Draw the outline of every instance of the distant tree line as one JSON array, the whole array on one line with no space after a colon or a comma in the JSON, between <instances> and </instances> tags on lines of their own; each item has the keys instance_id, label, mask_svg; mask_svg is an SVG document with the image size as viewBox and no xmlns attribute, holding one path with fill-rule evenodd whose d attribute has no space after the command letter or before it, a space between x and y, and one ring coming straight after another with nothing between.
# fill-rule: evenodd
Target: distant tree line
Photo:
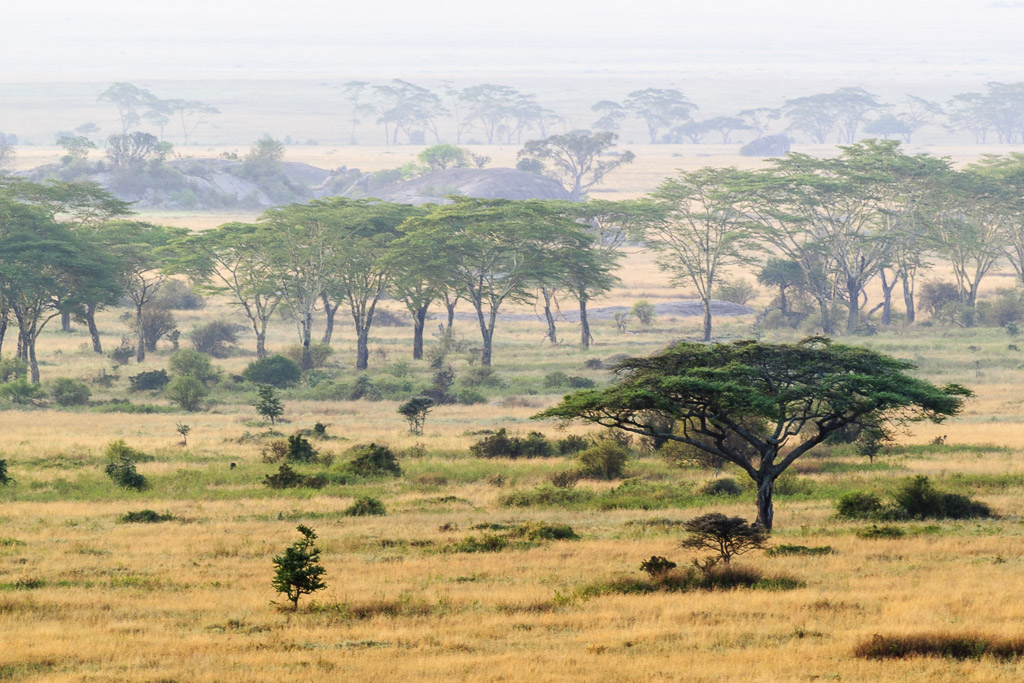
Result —
<instances>
[{"instance_id":1,"label":"distant tree line","mask_svg":"<svg viewBox=\"0 0 1024 683\"><path fill-rule=\"evenodd\" d=\"M677 283L696 294L704 308L703 339L712 339L712 301L725 291L724 270L740 266L757 273L759 282L777 293L764 319L779 325L800 325L829 334L864 331L877 312L882 326L894 323L893 296L899 286L907 322L916 320L919 277L935 263L954 274L950 283L926 283L926 308L932 316L965 326L977 323L981 307L978 295L982 281L999 263L1009 263L1024 284L1024 153L988 159L958 171L945 159L903 153L899 142L871 140L843 147L840 156L826 160L793 153L760 171L704 168L669 178L646 199L617 202L510 201L453 197L450 204L421 207L338 197L271 208L255 223L230 223L200 233L133 220L126 205L92 184L0 179L0 351L11 325L17 328L16 354L30 366L32 381L39 381L36 340L53 319L68 327L75 318L88 326L95 352L104 352L94 316L105 307L129 304L135 356L140 362L163 334L154 302L175 276L186 275L207 291L227 297L243 312L255 337L257 356L265 357L268 326L281 314L295 325L303 369L313 368L317 326L324 326L319 343L331 344L337 311L350 316L356 335L355 368L364 370L369 362L369 340L380 303L386 298L402 302L413 323L412 356L421 358L429 312L443 311L444 327L450 333L458 301L471 306L481 340L480 363L491 365L500 311L509 304L536 301L543 310L549 341L557 343L556 314L559 298L577 302L582 347L592 343L587 304L612 288L623 243L642 243L658 251L658 261ZM988 312L998 324L1016 323L1023 315L1022 297L1015 295L1015 305ZM869 309L868 287L880 283L882 300Z\"/></svg>"}]
</instances>

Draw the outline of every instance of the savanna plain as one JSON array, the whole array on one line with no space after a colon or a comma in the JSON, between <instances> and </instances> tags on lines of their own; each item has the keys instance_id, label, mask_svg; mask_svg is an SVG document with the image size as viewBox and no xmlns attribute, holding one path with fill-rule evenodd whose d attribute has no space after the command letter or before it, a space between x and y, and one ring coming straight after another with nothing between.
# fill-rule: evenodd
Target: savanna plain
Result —
<instances>
[{"instance_id":1,"label":"savanna plain","mask_svg":"<svg viewBox=\"0 0 1024 683\"><path fill-rule=\"evenodd\" d=\"M172 411L160 397L132 394L131 401L164 407L164 412L134 414L45 406L0 411L1 450L13 482L0 490L0 679L61 681L396 680L788 680L1019 681L1024 675L1019 659L926 657L876 660L855 657L855 647L876 634L951 633L1016 638L1024 621L1023 416L1024 357L1004 329L898 324L877 334L841 340L913 361L915 375L938 384L959 382L976 392L961 415L942 424L917 423L871 461L848 445L823 445L795 463L777 488L775 524L768 547L830 548L820 555L750 552L734 562L791 580L784 586L704 591L627 593L601 589L640 574L640 561L657 554L684 566L700 555L680 546L682 522L710 511L753 518L755 497L742 472L675 466L635 439L621 477L554 488L550 477L573 466L572 457L475 458L469 447L498 428L523 437L535 430L551 441L600 433L594 428L530 419L570 390L549 377L580 377L604 385L612 381L609 358L653 354L674 341L699 339L700 319L664 315L621 332L610 318L592 320L595 342L586 352L573 343L578 333L572 321L559 322L562 345L545 342L545 324L532 305L504 308L496 336L493 377L475 365L476 320L460 314L448 358L460 383L476 377L485 404L435 406L420 434L412 434L393 400L312 400L299 389L283 390L284 418L272 425L256 414L247 395L215 390L205 411ZM886 496L916 475L926 475L936 488L961 493L991 506L992 519L901 522L899 538L871 532L873 523L839 519L835 501L855 490ZM118 366L91 351L85 329L63 333L54 325L39 341L42 375L88 381L96 402L128 395L128 376L166 367L171 348L164 344L143 363ZM322 488L271 489L263 482L279 468L266 456L272 442L302 431L324 462L295 467L308 475L332 470L359 444L385 444L398 455L402 476L333 478ZM698 159L682 146L635 148L639 161L603 186L601 197L624 198L648 192L676 168L751 163L726 150ZM299 524L315 529L327 588L301 599L295 611L272 587L273 558L295 541ZM372 383L429 382L429 361L410 360L411 327L374 327L368 376ZM687 299L657 268L652 254L632 247L618 272L623 282L592 307ZM147 456L137 466L150 485L141 492L115 486L104 473L107 446L118 439ZM341 324L322 374L353 381L353 326ZM224 299L212 298L202 310L176 312L179 329L237 314ZM717 340L751 339L755 315L716 319ZM238 352L215 363L226 385L255 358L244 335ZM143 217L198 229L246 216L176 214ZM98 318L105 346L114 349L126 329L116 308ZM290 323L276 320L267 343L272 352L295 343ZM345 511L362 496L382 501L385 515L352 516ZM740 493L714 496L703 487L721 475L737 480ZM406 150L359 147L354 164L373 170L374 157ZM158 523L125 523L125 514L144 509L168 516ZM316 162L328 149L290 149L288 159ZM515 150L489 149L496 165L510 165ZM801 332L771 331L766 341L797 341ZM773 294L764 288L750 307L763 309ZM573 534L528 533L567 524ZM990 276L992 291L1010 279ZM187 423L186 446L177 427Z\"/></svg>"}]
</instances>

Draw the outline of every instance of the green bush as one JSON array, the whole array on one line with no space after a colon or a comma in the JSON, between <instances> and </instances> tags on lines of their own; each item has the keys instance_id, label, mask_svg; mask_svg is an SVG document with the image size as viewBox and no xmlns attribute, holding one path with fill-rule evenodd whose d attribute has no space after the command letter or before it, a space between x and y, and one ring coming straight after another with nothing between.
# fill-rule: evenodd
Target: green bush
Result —
<instances>
[{"instance_id":1,"label":"green bush","mask_svg":"<svg viewBox=\"0 0 1024 683\"><path fill-rule=\"evenodd\" d=\"M252 362L243 370L242 375L245 380L257 384L265 384L280 388L290 387L298 383L301 377L301 372L299 364L293 360L281 354L274 354Z\"/></svg>"},{"instance_id":2,"label":"green bush","mask_svg":"<svg viewBox=\"0 0 1024 683\"><path fill-rule=\"evenodd\" d=\"M175 520L173 515L169 513L162 514L150 509L135 511L130 511L121 516L118 520L122 523L157 523Z\"/></svg>"},{"instance_id":3,"label":"green bush","mask_svg":"<svg viewBox=\"0 0 1024 683\"><path fill-rule=\"evenodd\" d=\"M8 465L6 459L0 459L0 485L6 486L16 481L8 475Z\"/></svg>"},{"instance_id":4,"label":"green bush","mask_svg":"<svg viewBox=\"0 0 1024 683\"><path fill-rule=\"evenodd\" d=\"M907 481L894 495L897 506L909 517L915 519L955 519L986 518L992 516L990 508L986 505L959 494L942 492L934 489L926 475L919 475Z\"/></svg>"},{"instance_id":5,"label":"green bush","mask_svg":"<svg viewBox=\"0 0 1024 683\"><path fill-rule=\"evenodd\" d=\"M58 405L65 407L87 404L91 395L91 391L87 385L81 382L68 378L59 378L54 380L50 387L50 394Z\"/></svg>"},{"instance_id":6,"label":"green bush","mask_svg":"<svg viewBox=\"0 0 1024 683\"><path fill-rule=\"evenodd\" d=\"M555 449L549 441L541 434L537 432L530 432L525 438L508 436L505 427L492 434L487 436L472 446L470 450L475 457L490 458L548 457L555 454Z\"/></svg>"},{"instance_id":7,"label":"green bush","mask_svg":"<svg viewBox=\"0 0 1024 683\"><path fill-rule=\"evenodd\" d=\"M172 354L169 359L169 366L172 374L181 377L191 377L205 384L211 384L217 381L219 373L212 365L210 357L197 351L188 349L180 349Z\"/></svg>"},{"instance_id":8,"label":"green bush","mask_svg":"<svg viewBox=\"0 0 1024 683\"><path fill-rule=\"evenodd\" d=\"M460 541L449 546L450 551L455 552L471 553L488 552L499 552L506 549L509 545L509 541L505 536L494 534L484 534L479 537L473 536L468 536Z\"/></svg>"},{"instance_id":9,"label":"green bush","mask_svg":"<svg viewBox=\"0 0 1024 683\"><path fill-rule=\"evenodd\" d=\"M347 466L348 471L357 476L364 477L371 477L388 476L399 477L402 473L401 467L393 451L386 446L371 443L366 445L355 446L347 452L352 457Z\"/></svg>"},{"instance_id":10,"label":"green bush","mask_svg":"<svg viewBox=\"0 0 1024 683\"><path fill-rule=\"evenodd\" d=\"M322 488L327 484L327 480L323 477L318 475L310 476L305 476L295 471L286 463L282 463L279 468L278 472L264 477L264 484L270 488L275 489L295 488L300 487L319 489Z\"/></svg>"},{"instance_id":11,"label":"green bush","mask_svg":"<svg viewBox=\"0 0 1024 683\"><path fill-rule=\"evenodd\" d=\"M31 383L27 380L23 378L19 378L0 384L0 399L6 399L16 404L23 405L30 404L46 395L41 385Z\"/></svg>"},{"instance_id":12,"label":"green bush","mask_svg":"<svg viewBox=\"0 0 1024 683\"><path fill-rule=\"evenodd\" d=\"M383 503L378 499L371 497L359 497L347 508L342 513L346 516L384 516L386 513L386 509Z\"/></svg>"},{"instance_id":13,"label":"green bush","mask_svg":"<svg viewBox=\"0 0 1024 683\"><path fill-rule=\"evenodd\" d=\"M135 466L138 461L147 458L144 454L131 448L122 439L111 443L107 446L105 454L109 462L105 468L105 472L110 479L120 487L134 489L138 491L144 490L148 485L144 476L138 473Z\"/></svg>"},{"instance_id":14,"label":"green bush","mask_svg":"<svg viewBox=\"0 0 1024 683\"><path fill-rule=\"evenodd\" d=\"M834 549L830 546L819 546L811 547L800 545L781 544L783 545L774 546L766 550L766 555L771 556L817 556L833 554L835 553Z\"/></svg>"},{"instance_id":15,"label":"green bush","mask_svg":"<svg viewBox=\"0 0 1024 683\"><path fill-rule=\"evenodd\" d=\"M330 345L321 343L312 343L310 346L310 353L312 369L318 369L325 366L329 357L335 352ZM290 359L301 367L303 352L303 347L300 345L294 345L285 349L283 355Z\"/></svg>"},{"instance_id":16,"label":"green bush","mask_svg":"<svg viewBox=\"0 0 1024 683\"><path fill-rule=\"evenodd\" d=\"M6 356L0 355L0 383L4 383L21 378L26 378L28 373L28 363L15 356Z\"/></svg>"},{"instance_id":17,"label":"green bush","mask_svg":"<svg viewBox=\"0 0 1024 683\"><path fill-rule=\"evenodd\" d=\"M861 642L853 651L856 656L868 659L904 659L930 656L947 658L956 660L977 659L988 657L999 660L1020 660L1024 655L1024 638L1003 638L986 636L974 633L926 633L920 634L885 636L876 634L869 639Z\"/></svg>"},{"instance_id":18,"label":"green bush","mask_svg":"<svg viewBox=\"0 0 1024 683\"><path fill-rule=\"evenodd\" d=\"M524 538L531 541L550 540L575 540L579 538L570 525L564 524L540 522L527 522L515 528L512 533L516 536Z\"/></svg>"},{"instance_id":19,"label":"green bush","mask_svg":"<svg viewBox=\"0 0 1024 683\"><path fill-rule=\"evenodd\" d=\"M619 444L611 440L603 440L596 444L578 453L576 457L579 464L579 472L583 477L609 480L621 478L625 464L629 457L629 451Z\"/></svg>"},{"instance_id":20,"label":"green bush","mask_svg":"<svg viewBox=\"0 0 1024 683\"><path fill-rule=\"evenodd\" d=\"M202 381L190 375L175 377L165 388L163 394L168 400L178 405L181 409L191 412L198 410L201 406L202 402L210 392Z\"/></svg>"},{"instance_id":21,"label":"green bush","mask_svg":"<svg viewBox=\"0 0 1024 683\"><path fill-rule=\"evenodd\" d=\"M905 537L905 532L902 528L892 525L880 525L873 524L871 527L859 530L857 534L859 537L867 539L893 539Z\"/></svg>"},{"instance_id":22,"label":"green bush","mask_svg":"<svg viewBox=\"0 0 1024 683\"><path fill-rule=\"evenodd\" d=\"M222 320L214 320L192 329L188 334L194 350L214 358L227 358L236 347L238 337L239 325Z\"/></svg>"},{"instance_id":23,"label":"green bush","mask_svg":"<svg viewBox=\"0 0 1024 683\"><path fill-rule=\"evenodd\" d=\"M866 519L879 518L885 512L885 507L879 497L871 493L855 491L842 496L837 503L837 513L840 518L847 519Z\"/></svg>"},{"instance_id":24,"label":"green bush","mask_svg":"<svg viewBox=\"0 0 1024 683\"><path fill-rule=\"evenodd\" d=\"M717 496L735 496L743 493L743 487L734 479L725 477L713 480L708 482L700 489L700 493L704 495Z\"/></svg>"},{"instance_id":25,"label":"green bush","mask_svg":"<svg viewBox=\"0 0 1024 683\"><path fill-rule=\"evenodd\" d=\"M136 375L129 377L130 391L159 391L165 388L170 381L168 374L163 368L159 370L142 372Z\"/></svg>"},{"instance_id":26,"label":"green bush","mask_svg":"<svg viewBox=\"0 0 1024 683\"><path fill-rule=\"evenodd\" d=\"M487 397L477 390L469 388L462 388L457 391L456 396L456 403L463 405L475 405L487 403Z\"/></svg>"},{"instance_id":27,"label":"green bush","mask_svg":"<svg viewBox=\"0 0 1024 683\"><path fill-rule=\"evenodd\" d=\"M673 569L677 568L677 564L662 556L654 556L641 562L640 570L646 573L653 578L663 575Z\"/></svg>"},{"instance_id":28,"label":"green bush","mask_svg":"<svg viewBox=\"0 0 1024 683\"><path fill-rule=\"evenodd\" d=\"M570 435L557 441L555 447L560 455L572 455L584 450L592 445L591 441L587 438L576 435Z\"/></svg>"}]
</instances>

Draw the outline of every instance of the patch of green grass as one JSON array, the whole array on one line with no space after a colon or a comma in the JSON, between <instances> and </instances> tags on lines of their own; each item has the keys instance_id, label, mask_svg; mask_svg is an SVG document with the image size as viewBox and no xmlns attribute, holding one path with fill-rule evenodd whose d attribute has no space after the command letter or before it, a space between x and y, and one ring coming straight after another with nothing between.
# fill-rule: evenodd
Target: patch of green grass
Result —
<instances>
[{"instance_id":1,"label":"patch of green grass","mask_svg":"<svg viewBox=\"0 0 1024 683\"><path fill-rule=\"evenodd\" d=\"M816 546L812 547L800 545L781 544L776 546L771 547L766 550L766 555L771 556L817 556L834 554L835 550L830 546Z\"/></svg>"}]
</instances>

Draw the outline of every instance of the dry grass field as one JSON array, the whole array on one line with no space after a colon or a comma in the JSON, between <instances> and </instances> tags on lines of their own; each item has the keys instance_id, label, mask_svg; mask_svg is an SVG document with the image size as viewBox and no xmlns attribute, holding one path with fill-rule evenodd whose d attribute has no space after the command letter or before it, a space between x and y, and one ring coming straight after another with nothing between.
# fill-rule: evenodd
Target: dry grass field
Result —
<instances>
[{"instance_id":1,"label":"dry grass field","mask_svg":"<svg viewBox=\"0 0 1024 683\"><path fill-rule=\"evenodd\" d=\"M435 407L422 435L410 435L394 401L313 400L301 390L286 390L283 435L324 422L329 438L313 444L340 464L351 445L385 443L398 453L404 476L274 491L261 483L277 466L263 462L267 428L231 381L254 357L244 334L239 353L216 363L225 376L205 412L134 414L40 407L0 410L0 453L16 483L0 488L0 681L335 681L339 680L624 681L1017 681L1024 678L1024 662L983 658L961 662L939 658L875 661L854 658L855 645L874 635L940 631L1018 637L1024 622L1024 531L1020 513L1024 500L1024 357L1003 330L914 325L847 340L916 362L920 376L937 383L962 382L978 394L961 417L942 425L922 424L899 436L899 446L871 464L848 448L824 449L797 462L777 500L773 545L831 546L833 554L808 557L751 553L736 562L799 582L793 590L736 590L594 595L585 588L623 576L639 577L640 560L660 554L685 566L696 555L680 547L679 522L712 510L752 518L754 493L714 497L697 492L713 472L671 467L655 454L641 453L627 463L625 480L580 482L578 499L514 506L512 493L532 493L571 463L565 458L481 460L468 453L482 430L541 431L551 439L592 430L529 420L564 392L544 385L544 375L558 371L607 383L608 371L583 367L586 360L650 353L698 333L698 319L659 317L651 328L619 334L609 319L595 322L596 345L586 354L575 345L575 325L561 322L562 345L545 345L538 310L522 305L499 323L494 367L502 385L483 389L487 404ZM992 506L997 519L901 523L903 538L867 538L858 534L871 524L837 520L834 501L853 489L887 493L917 473L928 475L938 488L967 494ZM51 329L40 342L43 382L62 376L90 381L103 371L116 377L110 386L91 384L95 401L128 396L133 403L167 405L161 397L128 393L128 376L166 367L170 349L164 345L143 364L118 367L89 351L84 330L62 334ZM632 147L640 160L614 177L598 196L619 199L645 194L676 168L754 163L713 147ZM297 539L298 523L316 528L328 587L288 611L271 586L272 558ZM655 268L651 255L633 249L622 266L622 285L590 308L686 298ZM409 361L410 327L376 327L371 342L371 380L382 384L403 377L424 383L431 373L426 363ZM324 166L391 167L412 159L417 148L295 148L286 158ZM461 541L536 521L571 525L578 540L513 541L500 552L459 552ZM115 487L103 473L105 446L118 438L152 457L138 466L151 485L141 493ZM327 371L352 382L353 329L342 321ZM460 317L455 327L466 348L450 357L458 377L471 376L475 321ZM200 229L251 215L145 214L150 219ZM200 322L238 314L216 299L203 310L174 312L183 332ZM385 502L384 517L348 517L343 512L357 497L369 495ZM723 340L751 337L752 316L716 321L716 334ZM112 310L99 319L105 345L113 349L126 329ZM170 513L173 520L156 524L121 523L123 513L144 509ZM278 320L267 346L276 351L294 342L290 323ZM511 164L515 148L487 148L496 165ZM803 332L770 333L772 340L796 340ZM186 447L175 429L181 422L191 426ZM1007 285L1007 278L990 278L987 291Z\"/></svg>"}]
</instances>

